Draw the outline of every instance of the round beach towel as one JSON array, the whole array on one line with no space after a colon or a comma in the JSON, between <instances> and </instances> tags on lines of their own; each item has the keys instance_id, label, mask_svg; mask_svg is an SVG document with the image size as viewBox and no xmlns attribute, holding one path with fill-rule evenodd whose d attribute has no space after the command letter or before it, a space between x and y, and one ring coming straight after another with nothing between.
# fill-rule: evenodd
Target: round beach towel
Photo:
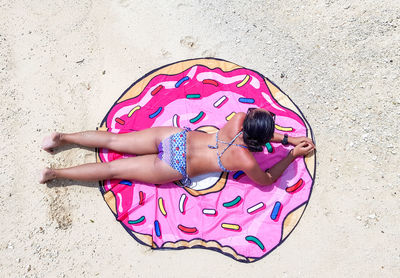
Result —
<instances>
[{"instance_id":1,"label":"round beach towel","mask_svg":"<svg viewBox=\"0 0 400 278\"><path fill-rule=\"evenodd\" d=\"M139 242L156 249L206 248L220 252L242 262L253 262L265 256L282 243L292 231L302 215L310 197L315 174L315 154L310 156L297 158L274 184L269 186L257 185L248 178L243 171L211 173L193 178L193 184L188 188L183 188L174 183L158 185L126 180L107 180L100 183L100 188L104 198L116 218L131 235ZM290 136L304 136L313 137L311 128L298 107L275 85L260 73L223 60L211 58L204 58L177 62L152 71L131 85L112 106L98 129L116 133L133 132L155 126L167 126L186 127L203 132L214 133L218 130L238 112L247 112L248 108L261 107L276 114L275 132L288 134ZM283 158L293 146L276 143L267 143L262 153L253 153L261 168L266 170ZM134 155L118 153L107 149L97 149L97 162L107 162L117 159L121 159Z\"/></svg>"}]
</instances>

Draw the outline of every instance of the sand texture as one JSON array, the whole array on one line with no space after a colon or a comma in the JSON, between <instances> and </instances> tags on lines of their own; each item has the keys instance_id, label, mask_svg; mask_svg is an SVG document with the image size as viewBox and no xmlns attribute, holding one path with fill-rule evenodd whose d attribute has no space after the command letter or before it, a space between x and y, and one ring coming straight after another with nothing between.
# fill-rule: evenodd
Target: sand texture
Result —
<instances>
[{"instance_id":1,"label":"sand texture","mask_svg":"<svg viewBox=\"0 0 400 278\"><path fill-rule=\"evenodd\" d=\"M357 277L400 277L400 168L398 131L400 127L400 4L395 0L315 1L138 1L122 0L116 1L2 0L0 4L0 142L0 277ZM276 84L299 106L313 129L318 149L316 179L310 201L300 222L284 243L264 259L252 264L239 263L221 254L207 250L154 251L136 242L114 218L100 193L96 182L56 181L43 186L38 183L40 169L46 166L65 167L95 161L95 150L63 147L53 156L40 149L42 138L54 130L69 132L96 128L112 105L126 88L146 73L163 65L181 60L200 57L215 57L227 60L262 73Z\"/></svg>"}]
</instances>

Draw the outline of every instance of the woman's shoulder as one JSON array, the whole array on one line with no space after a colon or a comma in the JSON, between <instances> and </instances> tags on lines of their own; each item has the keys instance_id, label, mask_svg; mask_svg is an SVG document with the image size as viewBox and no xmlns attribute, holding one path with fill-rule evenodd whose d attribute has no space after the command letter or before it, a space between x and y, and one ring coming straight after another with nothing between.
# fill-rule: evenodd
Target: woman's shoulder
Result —
<instances>
[{"instance_id":1,"label":"woman's shoulder","mask_svg":"<svg viewBox=\"0 0 400 278\"><path fill-rule=\"evenodd\" d=\"M230 151L231 159L231 167L235 170L241 170L250 168L254 166L254 164L258 164L257 163L254 157L250 151L246 148L242 148L238 147L240 148L235 148L231 153Z\"/></svg>"},{"instance_id":2,"label":"woman's shoulder","mask_svg":"<svg viewBox=\"0 0 400 278\"><path fill-rule=\"evenodd\" d=\"M232 131L237 133L237 132L242 130L243 124L244 119L247 113L239 112L235 114L234 117L229 120L224 126L221 130L223 130L223 132L232 133Z\"/></svg>"},{"instance_id":3,"label":"woman's shoulder","mask_svg":"<svg viewBox=\"0 0 400 278\"><path fill-rule=\"evenodd\" d=\"M242 112L238 112L238 114L237 112L233 118L237 118L239 121L239 119L243 119L243 121L246 116L246 113Z\"/></svg>"},{"instance_id":4,"label":"woman's shoulder","mask_svg":"<svg viewBox=\"0 0 400 278\"><path fill-rule=\"evenodd\" d=\"M235 116L231 119L233 126L234 126L240 129L241 131L242 129L244 120L246 116L246 113L240 112L236 113Z\"/></svg>"}]
</instances>

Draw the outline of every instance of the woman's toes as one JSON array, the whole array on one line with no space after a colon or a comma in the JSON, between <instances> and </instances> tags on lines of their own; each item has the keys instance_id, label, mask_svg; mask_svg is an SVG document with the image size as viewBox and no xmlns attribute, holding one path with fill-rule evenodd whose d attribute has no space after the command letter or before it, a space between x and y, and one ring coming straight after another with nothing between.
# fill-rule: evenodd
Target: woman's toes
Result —
<instances>
[{"instance_id":1,"label":"woman's toes","mask_svg":"<svg viewBox=\"0 0 400 278\"><path fill-rule=\"evenodd\" d=\"M53 169L47 168L46 168L42 170L39 182L41 184L43 184L50 180L55 178L54 174L52 170Z\"/></svg>"},{"instance_id":2,"label":"woman's toes","mask_svg":"<svg viewBox=\"0 0 400 278\"><path fill-rule=\"evenodd\" d=\"M45 137L43 140L42 145L42 149L52 154L54 153L54 148L60 145L60 133L56 132L55 132L50 135Z\"/></svg>"}]
</instances>

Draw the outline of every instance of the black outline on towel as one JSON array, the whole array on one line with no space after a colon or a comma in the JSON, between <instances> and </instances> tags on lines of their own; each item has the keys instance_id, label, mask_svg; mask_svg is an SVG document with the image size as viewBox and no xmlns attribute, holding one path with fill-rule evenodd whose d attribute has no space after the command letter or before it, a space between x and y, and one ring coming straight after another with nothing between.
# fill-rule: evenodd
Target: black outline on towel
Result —
<instances>
[{"instance_id":1,"label":"black outline on towel","mask_svg":"<svg viewBox=\"0 0 400 278\"><path fill-rule=\"evenodd\" d=\"M181 246L176 248L166 247L161 247L170 242L164 242L162 246L158 247L154 242L156 248L143 242L133 234L132 230L126 226L123 222L119 221L113 211L109 208L116 218L130 235L139 243L151 247L152 249L163 250L176 250L197 248L211 250L221 253L237 261L245 263L252 263L260 260L280 246L290 235L294 231L307 208L312 192L316 177L316 162L317 160L315 153L314 168L314 172L312 176L310 173L308 167L306 167L307 171L312 178L312 182L309 195L307 201L298 206L285 216L282 222L281 235L281 240L277 245L262 256L256 258L243 256L235 251L238 256L245 257L247 260L241 260L228 253L224 253L220 248L210 247L205 247L201 245L195 245L191 247ZM316 142L315 139L314 134L310 125L300 109L287 94L282 91L280 87L262 74L255 70L249 69L223 59L211 57L207 57L203 58L196 58L183 60L164 65L149 72L130 85L113 104L105 116L100 125L101 126L105 125L107 128L106 120L112 109L127 92L135 85L146 77L163 68L179 63L189 61L204 59L216 60L226 62L252 71L258 74L263 78L267 80L277 88L278 88L280 92L284 94L299 111L300 115L292 110L282 105L274 99L279 105L299 116L307 128L306 133L308 137L308 131L314 143ZM304 209L297 222L287 236L282 241L283 231L283 227L286 217L291 213L299 208L304 205L305 205ZM104 197L105 192L102 181L100 181L99 186L104 200L106 201ZM211 242L200 238L194 238L190 241L199 240L206 243ZM233 249L229 246L223 246L217 241L212 241L219 243L222 248L227 247ZM196 64L192 66L204 66L208 68L206 65ZM96 147L96 154L99 154L99 149ZM111 191L115 198L116 198L115 193ZM151 236L150 234L142 234ZM253 262L249 260L253 258ZM268 87L267 83L264 84ZM139 94L135 98L141 95ZM273 99L272 93L271 95ZM100 155L99 157L101 161Z\"/></svg>"}]
</instances>

